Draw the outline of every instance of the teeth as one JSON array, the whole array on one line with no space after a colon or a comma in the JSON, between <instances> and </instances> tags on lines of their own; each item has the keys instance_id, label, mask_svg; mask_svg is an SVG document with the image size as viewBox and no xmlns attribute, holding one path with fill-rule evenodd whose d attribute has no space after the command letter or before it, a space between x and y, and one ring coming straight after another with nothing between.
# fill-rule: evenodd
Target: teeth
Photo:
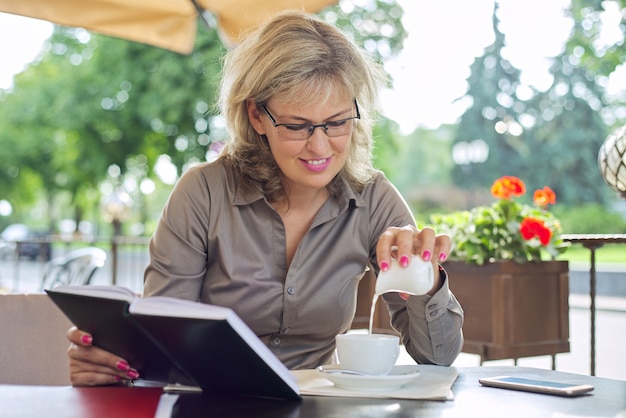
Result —
<instances>
[{"instance_id":1,"label":"teeth","mask_svg":"<svg viewBox=\"0 0 626 418\"><path fill-rule=\"evenodd\" d=\"M307 160L307 163L310 165L319 165L324 164L327 160L328 159L324 159L320 160Z\"/></svg>"}]
</instances>

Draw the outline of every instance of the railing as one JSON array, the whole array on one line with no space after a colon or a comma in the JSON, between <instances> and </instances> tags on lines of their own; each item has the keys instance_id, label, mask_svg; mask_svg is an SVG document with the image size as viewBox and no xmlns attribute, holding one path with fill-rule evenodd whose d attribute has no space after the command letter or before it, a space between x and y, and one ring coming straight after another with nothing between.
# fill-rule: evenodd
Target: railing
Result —
<instances>
[{"instance_id":1,"label":"railing","mask_svg":"<svg viewBox=\"0 0 626 418\"><path fill-rule=\"evenodd\" d=\"M87 246L93 246L101 248L106 251L108 255L106 263L99 275L108 284L120 284L130 288L135 291L141 292L143 283L143 273L148 262L148 237L96 237L90 238L74 237L49 236L40 238L7 243L0 254L3 268L0 272L0 278L5 288L11 286L13 292L18 292L24 287L22 282L27 281L34 285L37 280L41 280L45 264L49 259L61 256L72 250ZM25 246L29 246L28 256L32 254L33 246L39 246L38 256L33 263L28 263L25 259L24 250Z\"/></svg>"},{"instance_id":2,"label":"railing","mask_svg":"<svg viewBox=\"0 0 626 418\"><path fill-rule=\"evenodd\" d=\"M595 330L596 321L596 250L607 244L626 244L626 234L610 234L606 235L600 234L566 234L562 235L563 241L580 244L584 247L590 250L590 289L589 293L590 299L590 322L591 326L590 333L590 375L595 376L596 340L596 328Z\"/></svg>"},{"instance_id":3,"label":"railing","mask_svg":"<svg viewBox=\"0 0 626 418\"><path fill-rule=\"evenodd\" d=\"M21 259L18 255L23 245L31 245L35 244L40 246L40 254L46 254L45 246L53 245L55 251L51 254L53 258L63 254L58 254L59 249L66 252L79 247L88 245L100 247L109 253L109 258L104 269L109 276L111 284L121 284L138 292L142 292L142 284L143 272L148 261L148 237L126 237L83 239L72 238L70 239L57 236L52 236L45 238L16 242L12 276L14 292L18 290L20 282L20 265ZM596 342L596 250L607 244L626 244L626 234L614 234L610 235L596 234L566 234L561 236L565 241L582 245L590 251L589 293L590 299L590 322L591 326L590 345L590 375L595 376ZM42 267L47 260L40 258L39 261ZM0 279L4 279L1 275Z\"/></svg>"}]
</instances>

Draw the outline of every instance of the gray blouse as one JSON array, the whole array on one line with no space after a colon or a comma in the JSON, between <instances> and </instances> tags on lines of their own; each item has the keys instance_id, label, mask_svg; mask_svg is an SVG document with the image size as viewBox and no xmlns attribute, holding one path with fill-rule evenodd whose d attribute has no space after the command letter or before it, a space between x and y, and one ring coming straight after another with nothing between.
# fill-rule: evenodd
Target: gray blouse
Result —
<instances>
[{"instance_id":1,"label":"gray blouse","mask_svg":"<svg viewBox=\"0 0 626 418\"><path fill-rule=\"evenodd\" d=\"M358 284L370 262L378 273L375 250L378 238L387 227L414 224L413 216L400 194L382 173L360 193L356 193L344 181L342 198L329 198L319 211L297 249L289 269L286 265L286 245L285 228L279 215L270 205L260 191L244 187L235 170L219 160L190 168L180 179L170 195L150 244L150 261L145 274L144 296L163 295L228 307L234 310L286 366L292 369L311 368L331 361L335 336L349 329L355 313ZM462 332L463 310L449 290L447 281L434 296L413 296L406 302L394 293L383 296L391 314L393 326L401 333L408 352L417 362L448 365L454 361L463 346Z\"/></svg>"}]
</instances>

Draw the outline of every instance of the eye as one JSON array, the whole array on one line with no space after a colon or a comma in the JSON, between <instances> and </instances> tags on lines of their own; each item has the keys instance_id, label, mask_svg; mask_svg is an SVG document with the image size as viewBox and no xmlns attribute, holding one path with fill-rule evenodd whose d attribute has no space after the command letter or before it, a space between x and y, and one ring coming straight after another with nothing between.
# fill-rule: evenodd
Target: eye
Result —
<instances>
[{"instance_id":1,"label":"eye","mask_svg":"<svg viewBox=\"0 0 626 418\"><path fill-rule=\"evenodd\" d=\"M332 121L326 122L326 125L330 127L340 127L346 124L351 118L347 119L345 119L334 121Z\"/></svg>"},{"instance_id":2,"label":"eye","mask_svg":"<svg viewBox=\"0 0 626 418\"><path fill-rule=\"evenodd\" d=\"M307 129L308 129L309 125L307 124L284 124L281 126L283 126L288 129L294 131L301 131Z\"/></svg>"}]
</instances>

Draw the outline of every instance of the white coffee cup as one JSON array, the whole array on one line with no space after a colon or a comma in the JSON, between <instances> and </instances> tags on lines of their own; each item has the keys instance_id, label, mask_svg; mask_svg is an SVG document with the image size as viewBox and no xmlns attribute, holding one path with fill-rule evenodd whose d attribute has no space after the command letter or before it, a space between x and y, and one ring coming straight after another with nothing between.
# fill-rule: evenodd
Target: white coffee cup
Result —
<instances>
[{"instance_id":1,"label":"white coffee cup","mask_svg":"<svg viewBox=\"0 0 626 418\"><path fill-rule=\"evenodd\" d=\"M375 293L380 295L389 292L400 292L415 295L422 295L431 290L434 284L434 275L432 263L422 260L421 257L413 255L408 267L402 267L397 260L392 258L390 268L386 271L380 271L377 278L375 288Z\"/></svg>"},{"instance_id":2,"label":"white coffee cup","mask_svg":"<svg viewBox=\"0 0 626 418\"><path fill-rule=\"evenodd\" d=\"M399 337L394 335L384 334L341 334L336 336L337 355L341 368L357 371L373 375L387 375L392 371L399 354Z\"/></svg>"}]
</instances>

